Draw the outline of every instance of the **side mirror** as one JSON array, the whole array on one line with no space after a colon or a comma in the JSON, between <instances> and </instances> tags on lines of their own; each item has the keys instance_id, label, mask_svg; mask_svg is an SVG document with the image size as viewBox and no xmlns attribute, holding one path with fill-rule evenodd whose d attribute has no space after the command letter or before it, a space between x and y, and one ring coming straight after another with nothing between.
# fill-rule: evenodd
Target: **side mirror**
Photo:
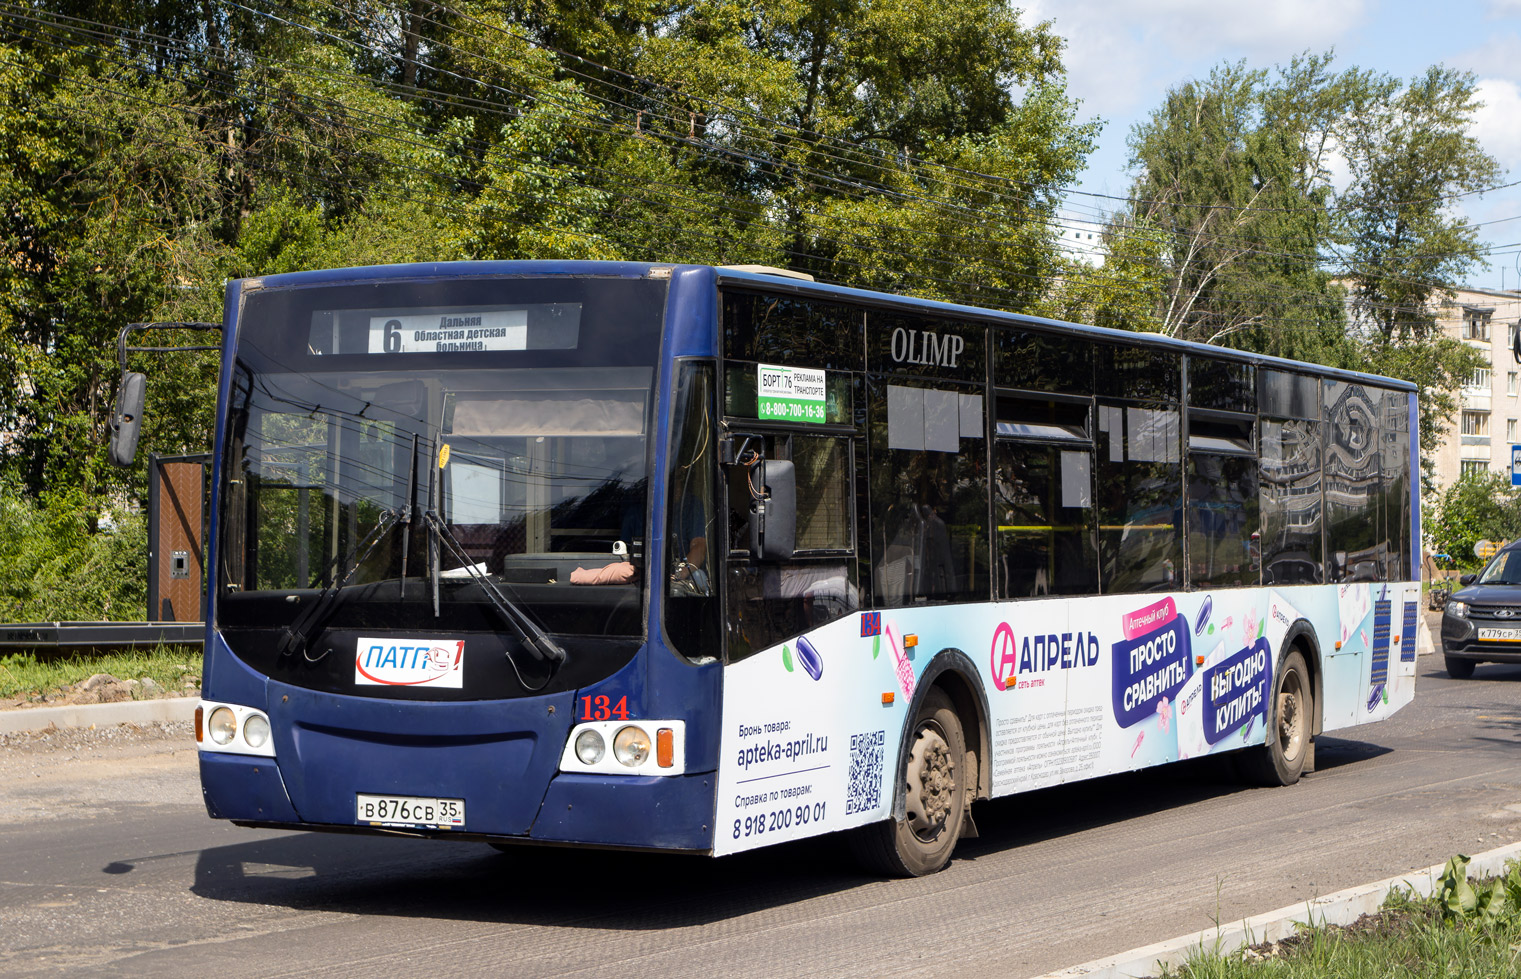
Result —
<instances>
[{"instance_id":1,"label":"side mirror","mask_svg":"<svg viewBox=\"0 0 1521 979\"><path fill-rule=\"evenodd\" d=\"M753 558L762 561L778 561L791 560L795 550L796 512L795 468L791 461L777 460L766 460L761 463L761 480L766 495L762 500L752 502L749 525L750 551Z\"/></svg>"},{"instance_id":2,"label":"side mirror","mask_svg":"<svg viewBox=\"0 0 1521 979\"><path fill-rule=\"evenodd\" d=\"M1473 582L1477 580L1477 574L1467 574L1461 575L1459 579L1460 585L1465 586L1472 584Z\"/></svg>"},{"instance_id":3,"label":"side mirror","mask_svg":"<svg viewBox=\"0 0 1521 979\"><path fill-rule=\"evenodd\" d=\"M116 405L110 420L111 434L109 452L109 460L118 467L129 467L134 460L139 437L146 390L146 375L135 372L125 372L122 377Z\"/></svg>"}]
</instances>

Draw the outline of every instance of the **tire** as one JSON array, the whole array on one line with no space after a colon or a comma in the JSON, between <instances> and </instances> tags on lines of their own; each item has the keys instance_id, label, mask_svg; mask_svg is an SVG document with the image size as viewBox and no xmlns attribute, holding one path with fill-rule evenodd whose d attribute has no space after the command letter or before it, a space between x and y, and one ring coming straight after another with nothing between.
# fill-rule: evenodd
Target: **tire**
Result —
<instances>
[{"instance_id":1,"label":"tire","mask_svg":"<svg viewBox=\"0 0 1521 979\"><path fill-rule=\"evenodd\" d=\"M966 824L968 777L964 729L950 699L938 686L927 691L916 712L902 754L904 759L899 778L905 799L905 819L891 819L854 830L849 840L857 859L869 872L896 877L919 877L937 872L946 866Z\"/></svg>"},{"instance_id":2,"label":"tire","mask_svg":"<svg viewBox=\"0 0 1521 979\"><path fill-rule=\"evenodd\" d=\"M1313 691L1303 655L1298 649L1291 649L1285 657L1277 674L1268 710L1267 725L1268 739L1266 745L1242 753L1239 762L1240 771L1252 783L1270 786L1291 785L1298 781L1304 770L1308 758L1314 713Z\"/></svg>"},{"instance_id":3,"label":"tire","mask_svg":"<svg viewBox=\"0 0 1521 979\"><path fill-rule=\"evenodd\" d=\"M1471 678L1477 664L1475 660L1462 657L1445 656L1445 669L1452 679L1464 680Z\"/></svg>"}]
</instances>

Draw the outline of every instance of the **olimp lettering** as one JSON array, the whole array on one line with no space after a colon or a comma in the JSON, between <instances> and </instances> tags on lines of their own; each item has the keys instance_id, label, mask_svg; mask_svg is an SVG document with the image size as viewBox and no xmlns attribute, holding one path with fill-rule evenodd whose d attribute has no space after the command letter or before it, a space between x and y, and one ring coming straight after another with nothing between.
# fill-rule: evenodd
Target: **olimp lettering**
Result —
<instances>
[{"instance_id":1,"label":"olimp lettering","mask_svg":"<svg viewBox=\"0 0 1521 979\"><path fill-rule=\"evenodd\" d=\"M942 366L956 369L958 359L965 346L965 338L955 334L939 334L934 331L921 331L899 327L894 330L891 339L891 356L894 361L900 363L910 363L923 366Z\"/></svg>"}]
</instances>

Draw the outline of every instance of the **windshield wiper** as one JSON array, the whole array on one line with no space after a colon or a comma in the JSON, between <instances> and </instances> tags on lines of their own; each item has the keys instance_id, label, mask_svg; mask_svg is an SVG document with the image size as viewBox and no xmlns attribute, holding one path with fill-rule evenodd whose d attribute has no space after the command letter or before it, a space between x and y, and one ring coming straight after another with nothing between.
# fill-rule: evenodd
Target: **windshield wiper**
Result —
<instances>
[{"instance_id":1,"label":"windshield wiper","mask_svg":"<svg viewBox=\"0 0 1521 979\"><path fill-rule=\"evenodd\" d=\"M469 576L477 582L503 620L508 623L528 650L540 660L549 662L555 669L566 660L566 652L511 601L466 553L463 546L435 510L430 509L423 514L424 520L437 539L446 545L455 559L461 562ZM435 573L435 589L439 576Z\"/></svg>"},{"instance_id":2,"label":"windshield wiper","mask_svg":"<svg viewBox=\"0 0 1521 979\"><path fill-rule=\"evenodd\" d=\"M399 522L410 519L411 506L404 506L383 511L369 535L364 539L355 543L341 559L342 575L337 577L331 577L338 564L330 564L327 574L330 579L310 606L287 627L277 649L281 656L292 654L299 648L311 660L308 650L309 637L321 627L336 603L338 594L387 532Z\"/></svg>"}]
</instances>

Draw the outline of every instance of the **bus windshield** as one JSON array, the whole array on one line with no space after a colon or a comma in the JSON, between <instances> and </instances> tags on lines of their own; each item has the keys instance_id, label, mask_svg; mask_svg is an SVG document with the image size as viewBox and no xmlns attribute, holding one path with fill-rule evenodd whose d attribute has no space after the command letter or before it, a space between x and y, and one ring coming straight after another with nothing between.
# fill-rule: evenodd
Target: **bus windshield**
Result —
<instances>
[{"instance_id":1,"label":"bus windshield","mask_svg":"<svg viewBox=\"0 0 1521 979\"><path fill-rule=\"evenodd\" d=\"M650 341L641 358L623 348L614 359L577 353L598 332L580 303L528 306L514 342L513 310L480 314L477 303L458 313L437 303L424 308L297 311L310 330L245 330L233 374L225 449L218 601L220 625L270 628L273 615L312 641L322 628L516 632L531 631L573 636L630 637L641 634L649 434L658 319L629 332ZM569 329L534 329L547 314L569 322ZM488 337L481 346L451 347L459 335ZM452 322L468 324L465 330L436 329Z\"/></svg>"}]
</instances>

